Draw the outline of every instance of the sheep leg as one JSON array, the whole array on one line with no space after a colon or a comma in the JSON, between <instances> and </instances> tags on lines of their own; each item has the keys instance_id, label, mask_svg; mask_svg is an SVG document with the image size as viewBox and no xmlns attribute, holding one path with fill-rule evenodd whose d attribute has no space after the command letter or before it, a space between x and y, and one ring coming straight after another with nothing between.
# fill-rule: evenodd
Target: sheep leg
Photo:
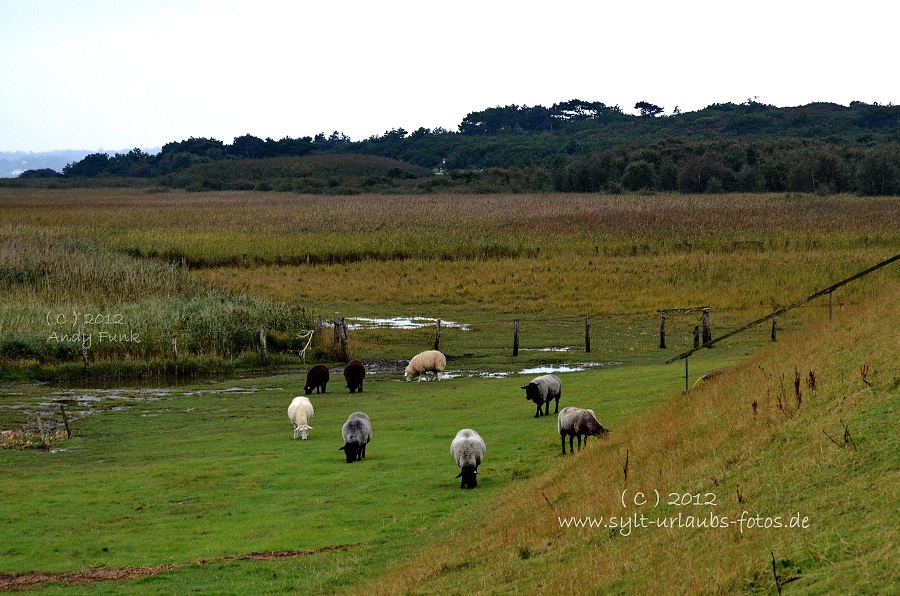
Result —
<instances>
[{"instance_id":1,"label":"sheep leg","mask_svg":"<svg viewBox=\"0 0 900 596\"><path fill-rule=\"evenodd\" d=\"M541 409L541 405L542 404L538 403L536 413L534 417L537 418L539 418L540 417L542 413Z\"/></svg>"},{"instance_id":2,"label":"sheep leg","mask_svg":"<svg viewBox=\"0 0 900 596\"><path fill-rule=\"evenodd\" d=\"M554 413L558 414L558 407L560 396L557 396L555 399L555 411ZM548 403L548 411L549 409L549 401Z\"/></svg>"},{"instance_id":3,"label":"sheep leg","mask_svg":"<svg viewBox=\"0 0 900 596\"><path fill-rule=\"evenodd\" d=\"M582 444L581 435L577 435L578 439L578 449L581 450L582 448Z\"/></svg>"},{"instance_id":4,"label":"sheep leg","mask_svg":"<svg viewBox=\"0 0 900 596\"><path fill-rule=\"evenodd\" d=\"M549 416L549 405L550 401L549 398L546 402L546 406L545 410L544 415ZM539 404L538 409L540 412L540 406Z\"/></svg>"},{"instance_id":5,"label":"sheep leg","mask_svg":"<svg viewBox=\"0 0 900 596\"><path fill-rule=\"evenodd\" d=\"M570 434L569 439L570 454L574 454L574 449L573 444L574 436ZM580 445L580 440L579 442L579 447Z\"/></svg>"},{"instance_id":6,"label":"sheep leg","mask_svg":"<svg viewBox=\"0 0 900 596\"><path fill-rule=\"evenodd\" d=\"M561 435L562 447L562 454L564 455L566 454L565 443L565 435Z\"/></svg>"}]
</instances>

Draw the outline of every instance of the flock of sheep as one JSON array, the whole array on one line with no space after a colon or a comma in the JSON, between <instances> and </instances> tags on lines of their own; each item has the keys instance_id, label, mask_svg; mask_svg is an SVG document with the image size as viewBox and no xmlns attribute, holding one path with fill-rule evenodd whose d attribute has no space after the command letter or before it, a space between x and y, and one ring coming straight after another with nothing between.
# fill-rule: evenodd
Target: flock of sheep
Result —
<instances>
[{"instance_id":1,"label":"flock of sheep","mask_svg":"<svg viewBox=\"0 0 900 596\"><path fill-rule=\"evenodd\" d=\"M555 400L555 412L558 416L557 426L562 442L562 453L566 454L565 438L569 438L569 454L574 452L573 442L577 436L578 448L582 449L582 436L586 445L588 436L604 437L610 432L597 419L593 410L569 406L559 410L559 402L562 390L561 380L554 374L546 374L537 377L521 388L526 391L526 399L535 403L537 407L535 418L549 415L550 402ZM471 429L461 429L451 443L450 452L460 469L461 488L477 488L477 471L486 453L486 444L477 432ZM295 397L288 408L288 416L294 427L294 438L307 439L314 410L308 396L314 391L324 393L329 379L328 367L317 365L309 369L304 390L306 395ZM347 464L365 458L366 447L372 438L372 427L370 417L363 412L353 412L341 428L344 445L338 449L345 452ZM413 356L405 370L405 377L407 381L432 373L435 379L440 380L446 367L446 357L438 350L429 350ZM363 391L363 382L366 373L363 363L358 360L351 360L344 368L343 375L351 393Z\"/></svg>"}]
</instances>

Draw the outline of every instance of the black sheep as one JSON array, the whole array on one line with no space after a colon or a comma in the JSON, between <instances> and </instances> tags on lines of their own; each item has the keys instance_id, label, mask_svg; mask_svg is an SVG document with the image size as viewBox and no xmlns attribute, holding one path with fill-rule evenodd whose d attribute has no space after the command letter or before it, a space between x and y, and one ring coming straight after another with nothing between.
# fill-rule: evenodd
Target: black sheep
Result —
<instances>
[{"instance_id":1,"label":"black sheep","mask_svg":"<svg viewBox=\"0 0 900 596\"><path fill-rule=\"evenodd\" d=\"M316 393L325 393L327 384L329 380L329 371L327 367L323 365L316 365L308 371L306 383L304 390L306 395L310 395L315 388Z\"/></svg>"}]
</instances>

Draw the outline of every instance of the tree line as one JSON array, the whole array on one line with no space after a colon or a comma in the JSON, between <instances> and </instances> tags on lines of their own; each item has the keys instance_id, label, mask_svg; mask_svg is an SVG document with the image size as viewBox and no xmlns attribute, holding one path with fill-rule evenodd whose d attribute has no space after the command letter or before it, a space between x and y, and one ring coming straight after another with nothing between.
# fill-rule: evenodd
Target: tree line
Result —
<instances>
[{"instance_id":1,"label":"tree line","mask_svg":"<svg viewBox=\"0 0 900 596\"><path fill-rule=\"evenodd\" d=\"M364 155L385 157L452 175L444 182L430 186L464 186L473 190L552 190L564 192L659 190L688 192L789 191L825 193L900 194L900 106L854 102L848 107L823 102L795 108L778 108L750 100L741 104L714 104L696 112L666 111L650 102L637 102L638 116L624 113L620 107L571 99L551 106L499 106L467 114L455 131L421 128L411 133L400 127L358 142L339 132L276 140L245 135L228 144L213 138L196 138L168 143L154 156L137 149L121 154L94 153L64 167L62 173L29 170L21 178L56 176L69 179L114 178L154 179L159 185L179 185L190 177L191 168L218 162L323 155L341 156Z\"/></svg>"}]
</instances>

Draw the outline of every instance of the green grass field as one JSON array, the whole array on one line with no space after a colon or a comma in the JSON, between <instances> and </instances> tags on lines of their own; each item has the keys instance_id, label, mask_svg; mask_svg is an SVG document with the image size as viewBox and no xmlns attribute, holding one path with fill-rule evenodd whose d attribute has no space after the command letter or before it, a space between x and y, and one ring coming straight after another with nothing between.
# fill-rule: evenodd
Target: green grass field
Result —
<instances>
[{"instance_id":1,"label":"green grass field","mask_svg":"<svg viewBox=\"0 0 900 596\"><path fill-rule=\"evenodd\" d=\"M899 365L896 354L900 269L895 264L838 290L832 322L824 297L779 318L779 342L770 342L766 324L691 356L686 395L684 362L662 363L690 347L698 313L667 318L667 350L658 349L659 309L711 305L714 338L900 252L900 210L896 199L784 196L547 196L311 197L271 193L143 194L137 191L0 190L0 196L1 365L7 382L0 389L0 502L0 590L29 585L48 593L478 593L501 592L648 593L771 592L780 573L786 591L884 593L899 585L890 564L897 491L896 409ZM317 315L356 317L424 316L468 325L443 328L441 348L448 355L448 380L405 384L399 372L371 373L363 395L350 395L334 372L327 395L311 395L316 411L310 441L294 441L285 409L302 390L305 369L320 359L339 371L327 339L299 361L295 342ZM586 531L560 527L558 516L620 516L622 489L715 494L725 515L808 513L813 528L804 533L681 531ZM562 458L555 416L537 419L521 387L536 374L523 369L565 365L562 405L591 406L613 434L571 457ZM147 343L91 351L92 379L79 379L81 352L47 348L48 314L76 310L124 317ZM435 328L351 330L350 354L370 362L401 361L433 345ZM448 444L463 427L475 428L489 445L476 491L460 491ZM347 465L340 450L340 425L356 409L370 414L375 432L366 461ZM263 368L256 343L260 326L268 329L272 362ZM179 337L183 375L173 382L171 336ZM72 439L62 433L60 403L72 418ZM520 353L512 357L513 320L520 321ZM67 383L22 382L55 375L76 377ZM585 317L591 317L591 354L584 353ZM685 507L669 506L645 513L673 515ZM36 423L38 412L50 436L41 441ZM696 383L701 374L726 371L711 381ZM190 266L175 268L169 259L182 256ZM813 370L819 386L804 384Z\"/></svg>"}]
</instances>

